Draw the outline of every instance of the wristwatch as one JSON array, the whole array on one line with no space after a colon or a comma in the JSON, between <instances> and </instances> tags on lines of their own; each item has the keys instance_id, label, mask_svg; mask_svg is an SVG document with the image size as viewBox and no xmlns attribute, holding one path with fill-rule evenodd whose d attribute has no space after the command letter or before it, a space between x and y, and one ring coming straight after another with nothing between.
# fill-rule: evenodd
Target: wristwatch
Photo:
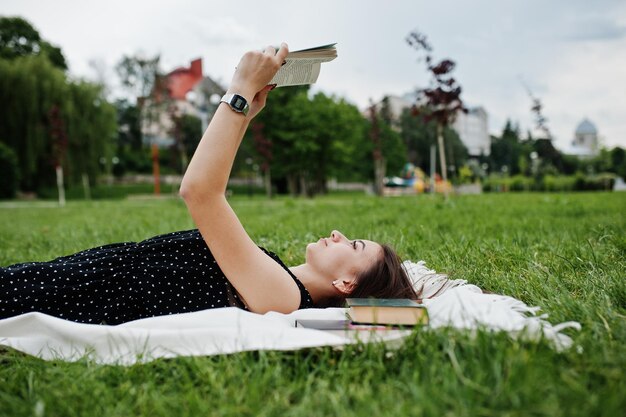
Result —
<instances>
[{"instance_id":1,"label":"wristwatch","mask_svg":"<svg viewBox=\"0 0 626 417\"><path fill-rule=\"evenodd\" d=\"M238 94L226 94L221 98L220 102L225 102L230 106L233 111L244 114L244 116L247 116L249 109L249 105L246 99L242 96Z\"/></svg>"}]
</instances>

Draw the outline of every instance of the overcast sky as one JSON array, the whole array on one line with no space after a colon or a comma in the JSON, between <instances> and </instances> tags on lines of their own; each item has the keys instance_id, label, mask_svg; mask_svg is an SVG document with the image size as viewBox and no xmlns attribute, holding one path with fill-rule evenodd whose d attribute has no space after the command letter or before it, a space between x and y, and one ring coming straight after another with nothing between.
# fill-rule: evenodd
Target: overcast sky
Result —
<instances>
[{"instance_id":1,"label":"overcast sky","mask_svg":"<svg viewBox=\"0 0 626 417\"><path fill-rule=\"evenodd\" d=\"M542 101L557 148L566 148L579 121L586 117L597 125L603 145L626 147L626 0L475 0L471 1L319 0L312 1L212 0L123 0L92 1L86 0L0 0L0 15L20 15L31 22L44 38L61 47L68 61L72 75L94 79L97 75L88 62L98 61L106 67L111 85L117 82L113 67L123 54L161 54L164 71L187 64L194 58L203 57L205 74L227 85L241 54L247 50L287 41L292 50L334 42L338 43L338 60L323 65L316 89L341 96L362 107L386 94L401 95L428 83L428 77L416 54L403 40L411 30L418 29L427 35L434 48L434 58L451 58L458 64L454 74L463 87L463 98L468 106L483 106L489 114L489 125L491 133L499 133L508 117L517 122L524 131L533 127L530 98L520 82L521 78Z\"/></svg>"}]
</instances>

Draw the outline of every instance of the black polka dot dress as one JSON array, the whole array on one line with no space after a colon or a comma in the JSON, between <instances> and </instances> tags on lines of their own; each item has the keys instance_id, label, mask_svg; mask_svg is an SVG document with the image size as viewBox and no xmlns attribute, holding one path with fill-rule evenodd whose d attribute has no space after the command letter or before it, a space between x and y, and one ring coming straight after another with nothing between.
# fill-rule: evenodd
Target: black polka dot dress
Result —
<instances>
[{"instance_id":1,"label":"black polka dot dress","mask_svg":"<svg viewBox=\"0 0 626 417\"><path fill-rule=\"evenodd\" d=\"M144 241L101 246L47 262L23 263L0 269L0 318L6 318L33 311L37 311L76 322L98 324L117 324L142 318L233 306L248 310L246 305L220 269L197 229L161 235ZM310 308L314 306L309 292L276 255L262 248L264 252L278 263L288 272L300 289L301 297L300 308Z\"/></svg>"}]
</instances>

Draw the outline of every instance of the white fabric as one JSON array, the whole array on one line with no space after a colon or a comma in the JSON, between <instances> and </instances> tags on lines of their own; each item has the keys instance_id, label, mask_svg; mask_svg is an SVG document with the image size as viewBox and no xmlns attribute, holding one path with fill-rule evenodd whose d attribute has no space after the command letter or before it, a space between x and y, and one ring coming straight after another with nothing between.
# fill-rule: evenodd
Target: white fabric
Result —
<instances>
[{"instance_id":1,"label":"white fabric","mask_svg":"<svg viewBox=\"0 0 626 417\"><path fill-rule=\"evenodd\" d=\"M77 360L87 355L96 362L126 364L179 356L198 356L222 354L253 350L288 350L321 346L339 346L356 342L354 338L322 331L294 327L295 319L345 319L345 310L341 308L299 310L287 315L273 312L263 315L255 314L232 307L137 320L116 326L80 324L38 313L29 313L0 321L0 344L46 359ZM429 312L431 329L448 326L460 329L485 329L508 332L514 337L537 339L543 337L552 342L557 351L570 347L573 340L560 332L569 327L580 329L580 323L569 322L554 326L545 320L547 315L536 316L537 307L531 307L512 297L483 293L478 287L467 284L465 280L444 281L446 277L427 269L422 261L412 265L410 274L416 285L423 286L426 294L438 293L435 298L423 300ZM375 337L388 343L397 343L408 331L397 331Z\"/></svg>"},{"instance_id":2,"label":"white fabric","mask_svg":"<svg viewBox=\"0 0 626 417\"><path fill-rule=\"evenodd\" d=\"M562 329L570 328L581 329L580 323L571 321L554 326L546 320L547 314L537 316L540 307L530 307L521 301L512 297L495 294L484 294L478 286L468 283L463 279L448 279L447 275L438 273L428 268L423 260L416 262L404 261L403 266L413 285L414 290L420 295L428 309L431 319L430 324L431 328L447 326L463 329L474 329L481 328L498 331L506 331L512 336L535 340L543 337L549 340L558 351L568 348L572 345L572 339L568 336L561 333Z\"/></svg>"},{"instance_id":3,"label":"white fabric","mask_svg":"<svg viewBox=\"0 0 626 417\"><path fill-rule=\"evenodd\" d=\"M572 346L572 338L560 332L566 328L574 328L580 331L581 325L577 322L567 322L554 326L546 320L547 314L536 316L539 307L530 307L521 301L512 297L494 294L485 294L475 291L471 284L450 289L440 296L430 299L422 300L428 310L430 317L430 327L435 328L447 326L459 329L476 329L480 328L497 331L507 331L511 336L529 340L537 340L544 338L551 342L555 349L559 352Z\"/></svg>"},{"instance_id":4,"label":"white fabric","mask_svg":"<svg viewBox=\"0 0 626 417\"><path fill-rule=\"evenodd\" d=\"M433 297L441 295L448 290L460 286L464 286L468 289L479 293L483 293L480 288L472 284L468 284L466 280L460 279L448 279L448 276L444 274L439 274L435 271L428 268L422 259L416 263L411 261L404 261L403 266L407 273L415 291L424 299L429 299Z\"/></svg>"},{"instance_id":5,"label":"white fabric","mask_svg":"<svg viewBox=\"0 0 626 417\"><path fill-rule=\"evenodd\" d=\"M287 315L273 312L262 315L252 313L233 307L148 318L113 326L76 323L35 312L0 320L0 344L48 360L52 359L77 360L87 355L93 360L100 363L130 364L149 361L156 358L166 358L180 356L202 356L256 350L290 350L321 346L339 346L357 341L355 339L321 331L294 327L296 319L345 319L345 311L341 308L299 310ZM385 341L394 341L410 332L395 332L379 338Z\"/></svg>"}]
</instances>

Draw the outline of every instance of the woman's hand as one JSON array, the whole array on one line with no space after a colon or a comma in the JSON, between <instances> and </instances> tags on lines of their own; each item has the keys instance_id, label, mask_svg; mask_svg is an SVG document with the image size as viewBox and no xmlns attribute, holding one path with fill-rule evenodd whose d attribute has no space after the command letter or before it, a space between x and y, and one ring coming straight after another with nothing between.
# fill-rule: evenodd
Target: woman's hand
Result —
<instances>
[{"instance_id":1,"label":"woman's hand","mask_svg":"<svg viewBox=\"0 0 626 417\"><path fill-rule=\"evenodd\" d=\"M265 104L265 100L270 89L268 84L281 67L288 53L288 47L286 43L282 43L278 51L272 46L267 46L263 52L255 51L247 52L241 59L233 76L228 92L242 95L247 99L251 107L249 114L253 111L253 104L257 107L256 114L262 109Z\"/></svg>"},{"instance_id":2,"label":"woman's hand","mask_svg":"<svg viewBox=\"0 0 626 417\"><path fill-rule=\"evenodd\" d=\"M252 120L265 106L268 94L276 85L268 85L256 94L253 99L249 104L250 107L247 116L249 120Z\"/></svg>"}]
</instances>

